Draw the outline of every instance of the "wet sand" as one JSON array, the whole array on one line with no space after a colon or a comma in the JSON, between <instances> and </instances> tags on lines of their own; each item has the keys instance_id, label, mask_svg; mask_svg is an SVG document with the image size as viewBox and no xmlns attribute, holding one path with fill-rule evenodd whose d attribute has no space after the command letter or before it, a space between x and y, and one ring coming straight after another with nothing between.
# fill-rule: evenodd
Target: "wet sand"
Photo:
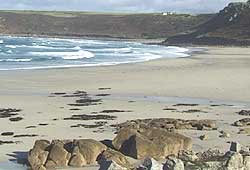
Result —
<instances>
[{"instance_id":1,"label":"wet sand","mask_svg":"<svg viewBox=\"0 0 250 170\"><path fill-rule=\"evenodd\" d=\"M36 139L68 139L91 138L100 140L113 138L115 129L110 127L109 125L140 118L162 118L203 119L217 120L218 130L214 131L202 131L184 130L179 132L193 138L195 151L205 150L211 148L218 148L222 150L228 149L228 141L239 141L245 146L249 145L249 135L238 134L239 128L232 126L232 122L247 117L236 114L243 109L250 109L250 49L234 47L230 48L214 47L207 47L208 51L203 54L195 54L191 57L187 58L169 59L161 59L142 63L128 64L112 66L85 68L58 69L44 70L31 70L0 72L0 77L1 81L0 86L0 108L10 108L23 109L11 118L20 117L24 120L16 121L10 121L9 118L0 118L1 133L6 132L14 132L13 136L0 136L0 140L5 141L14 141L14 144L6 144L0 145L0 163L14 157L13 152L24 152L30 149ZM94 99L102 99L101 103L97 105L83 106L71 106L67 104L74 104L78 97L63 97L60 95L50 95L56 92L71 94L78 90L86 91ZM77 114L84 114L91 115L101 114L118 117L113 120L63 120ZM70 127L78 124L91 125L104 121L108 122L105 126L93 128L75 127ZM231 134L231 138L219 138L219 130L225 130ZM194 103L199 106L172 106L179 103ZM200 141L199 136L204 134L209 134L209 139L205 141ZM121 110L125 112L101 113L106 110ZM201 112L190 113L184 112L191 109L201 110ZM176 110L163 110L167 107L175 107ZM215 104L219 106L210 106Z\"/></svg>"}]
</instances>

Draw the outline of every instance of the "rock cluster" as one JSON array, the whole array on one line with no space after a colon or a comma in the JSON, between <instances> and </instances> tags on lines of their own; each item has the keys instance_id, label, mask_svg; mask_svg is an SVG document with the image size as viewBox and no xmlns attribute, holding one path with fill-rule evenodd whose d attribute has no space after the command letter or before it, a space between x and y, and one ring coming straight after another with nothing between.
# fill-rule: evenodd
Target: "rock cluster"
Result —
<instances>
[{"instance_id":1,"label":"rock cluster","mask_svg":"<svg viewBox=\"0 0 250 170\"><path fill-rule=\"evenodd\" d=\"M166 156L173 155L177 155L182 150L191 150L192 146L191 139L182 135L164 130L165 129L152 128L141 129L127 128L123 128L118 133L114 140L112 142L113 146L108 147L102 143L91 139L73 140L54 140L51 142L44 140L40 140L36 141L34 147L29 151L28 158L28 162L33 170L37 170L52 169L56 167L65 167L69 166L74 167L82 167L86 165L91 165L99 163L102 170L105 169L116 170L127 169L131 169L131 165L127 158L128 157L139 159L143 159L149 157L159 160L165 159Z\"/></svg>"},{"instance_id":2,"label":"rock cluster","mask_svg":"<svg viewBox=\"0 0 250 170\"><path fill-rule=\"evenodd\" d=\"M120 128L129 127L138 128L142 128L146 127L153 128L162 128L167 130L182 129L201 130L214 130L217 128L216 123L215 121L211 120L188 120L178 119L164 118L161 118L157 119L140 119L128 121L127 122L116 125L112 125Z\"/></svg>"},{"instance_id":3,"label":"rock cluster","mask_svg":"<svg viewBox=\"0 0 250 170\"><path fill-rule=\"evenodd\" d=\"M246 116L250 116L250 110L241 110L239 113L239 115Z\"/></svg>"},{"instance_id":4,"label":"rock cluster","mask_svg":"<svg viewBox=\"0 0 250 170\"><path fill-rule=\"evenodd\" d=\"M234 121L234 126L242 127L247 126L249 126L250 124L250 118L246 118L239 120L235 122Z\"/></svg>"},{"instance_id":5,"label":"rock cluster","mask_svg":"<svg viewBox=\"0 0 250 170\"><path fill-rule=\"evenodd\" d=\"M229 151L224 154L218 153L220 152L210 150L205 152L201 154L196 154L191 151L186 151L180 152L178 156L168 156L163 164L157 162L153 159L151 159L147 158L137 169L138 170L249 170L250 168L250 155L245 153L244 154L239 151L240 147L238 143L232 143L232 145ZM204 155L206 155L206 157L204 160ZM236 152L235 148L236 146L237 150Z\"/></svg>"},{"instance_id":6,"label":"rock cluster","mask_svg":"<svg viewBox=\"0 0 250 170\"><path fill-rule=\"evenodd\" d=\"M33 170L42 170L47 168L49 169L57 167L67 167L65 166L81 167L87 164L94 164L97 158L103 151L107 149L105 145L100 142L90 139L84 139L82 140L76 140L72 141L68 140L63 141L59 140L54 140L50 143L49 141L44 140L40 140L36 141L34 147L29 152L28 157L28 161L30 165Z\"/></svg>"}]
</instances>

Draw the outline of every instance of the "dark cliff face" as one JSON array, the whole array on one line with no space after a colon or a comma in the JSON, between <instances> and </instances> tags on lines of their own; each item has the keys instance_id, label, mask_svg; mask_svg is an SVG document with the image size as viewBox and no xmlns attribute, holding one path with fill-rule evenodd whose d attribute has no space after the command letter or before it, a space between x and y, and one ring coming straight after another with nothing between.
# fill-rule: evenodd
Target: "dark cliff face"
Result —
<instances>
[{"instance_id":1,"label":"dark cliff face","mask_svg":"<svg viewBox=\"0 0 250 170\"><path fill-rule=\"evenodd\" d=\"M164 43L169 44L186 44L209 45L250 45L250 1L244 3L241 2L237 3L231 3L217 14L217 15L205 23L200 25L188 33L184 33L167 39Z\"/></svg>"}]
</instances>

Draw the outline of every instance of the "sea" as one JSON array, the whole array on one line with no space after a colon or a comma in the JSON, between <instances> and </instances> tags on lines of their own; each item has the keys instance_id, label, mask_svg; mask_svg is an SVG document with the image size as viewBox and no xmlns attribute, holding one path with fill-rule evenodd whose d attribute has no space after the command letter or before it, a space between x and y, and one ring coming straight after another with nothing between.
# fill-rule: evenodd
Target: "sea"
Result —
<instances>
[{"instance_id":1,"label":"sea","mask_svg":"<svg viewBox=\"0 0 250 170\"><path fill-rule=\"evenodd\" d=\"M151 45L138 42L128 41L106 40L76 39L50 38L26 37L0 36L0 71L15 70L51 69L56 68L86 67L97 66L104 66L121 64L141 62L162 58L170 58L189 57L188 49L180 47L172 46Z\"/></svg>"}]
</instances>

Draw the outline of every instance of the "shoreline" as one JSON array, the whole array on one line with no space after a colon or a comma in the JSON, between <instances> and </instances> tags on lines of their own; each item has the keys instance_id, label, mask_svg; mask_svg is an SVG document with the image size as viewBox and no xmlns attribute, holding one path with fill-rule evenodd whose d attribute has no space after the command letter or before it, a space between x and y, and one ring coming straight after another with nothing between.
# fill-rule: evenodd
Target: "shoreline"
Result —
<instances>
[{"instance_id":1,"label":"shoreline","mask_svg":"<svg viewBox=\"0 0 250 170\"><path fill-rule=\"evenodd\" d=\"M165 46L161 43L165 40L164 38L148 39L129 38L116 37L102 36L95 36L89 35L91 36L86 35L80 36L55 35L41 35L31 34L33 35L25 34L4 34L0 33L0 36L5 36L18 37L22 37L29 38L27 37L40 38L49 38L74 39L79 39L96 40L114 41L127 41L143 43L144 44L161 45Z\"/></svg>"}]
</instances>

